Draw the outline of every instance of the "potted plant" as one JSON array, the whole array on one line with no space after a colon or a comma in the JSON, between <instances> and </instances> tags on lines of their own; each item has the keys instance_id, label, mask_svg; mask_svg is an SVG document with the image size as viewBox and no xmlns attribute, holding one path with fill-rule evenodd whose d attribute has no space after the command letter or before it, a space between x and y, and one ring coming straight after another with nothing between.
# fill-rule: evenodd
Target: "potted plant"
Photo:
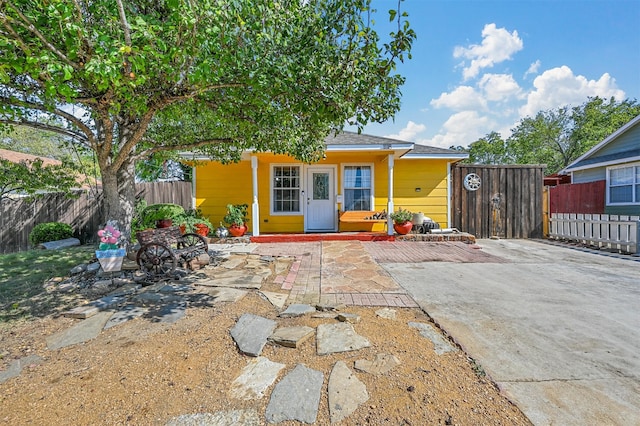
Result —
<instances>
[{"instance_id":1,"label":"potted plant","mask_svg":"<svg viewBox=\"0 0 640 426\"><path fill-rule=\"evenodd\" d=\"M176 219L176 223L180 224L181 231L184 233L195 233L205 237L213 230L213 226L209 219L205 217L199 209L190 209Z\"/></svg>"},{"instance_id":2,"label":"potted plant","mask_svg":"<svg viewBox=\"0 0 640 426\"><path fill-rule=\"evenodd\" d=\"M121 240L121 233L118 228L117 222L113 220L108 220L105 228L98 231L98 235L100 239L99 249L95 253L98 260L104 272L116 272L121 270L124 257L126 254L126 249L118 247Z\"/></svg>"},{"instance_id":3,"label":"potted plant","mask_svg":"<svg viewBox=\"0 0 640 426\"><path fill-rule=\"evenodd\" d=\"M412 220L413 218L413 213L407 210L400 208L395 212L390 214L391 219L394 221L394 228L395 232L401 235L404 235L410 232L413 226Z\"/></svg>"},{"instance_id":4,"label":"potted plant","mask_svg":"<svg viewBox=\"0 0 640 426\"><path fill-rule=\"evenodd\" d=\"M227 213L222 220L229 226L229 232L232 236L237 237L242 236L247 230L246 221L247 223L247 214L248 204L227 204Z\"/></svg>"}]
</instances>

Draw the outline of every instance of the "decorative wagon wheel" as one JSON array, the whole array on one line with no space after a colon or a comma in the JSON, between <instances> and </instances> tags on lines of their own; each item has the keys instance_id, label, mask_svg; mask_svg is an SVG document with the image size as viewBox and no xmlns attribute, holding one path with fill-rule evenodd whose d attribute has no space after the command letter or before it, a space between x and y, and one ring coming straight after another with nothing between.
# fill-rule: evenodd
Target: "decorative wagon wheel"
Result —
<instances>
[{"instance_id":1,"label":"decorative wagon wheel","mask_svg":"<svg viewBox=\"0 0 640 426\"><path fill-rule=\"evenodd\" d=\"M208 249L208 245L204 237L194 233L188 233L181 236L177 243L177 248L184 253L180 257L184 257L186 262L202 254L207 253Z\"/></svg>"},{"instance_id":2,"label":"decorative wagon wheel","mask_svg":"<svg viewBox=\"0 0 640 426\"><path fill-rule=\"evenodd\" d=\"M463 184L465 188L469 191L475 191L479 189L481 185L481 180L480 176L475 173L469 173L464 177Z\"/></svg>"},{"instance_id":3,"label":"decorative wagon wheel","mask_svg":"<svg viewBox=\"0 0 640 426\"><path fill-rule=\"evenodd\" d=\"M173 253L170 248L163 244L157 243L150 243L141 247L137 255L137 262L141 270L145 272L153 279L157 279L167 275L172 275L176 267L177 261Z\"/></svg>"}]
</instances>

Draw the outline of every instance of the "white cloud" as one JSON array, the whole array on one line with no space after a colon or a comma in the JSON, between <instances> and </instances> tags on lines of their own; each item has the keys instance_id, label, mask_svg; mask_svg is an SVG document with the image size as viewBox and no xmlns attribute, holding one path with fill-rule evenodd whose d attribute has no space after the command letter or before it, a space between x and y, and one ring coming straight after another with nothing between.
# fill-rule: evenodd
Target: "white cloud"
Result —
<instances>
[{"instance_id":1,"label":"white cloud","mask_svg":"<svg viewBox=\"0 0 640 426\"><path fill-rule=\"evenodd\" d=\"M422 140L418 142L433 146L447 148L454 146L467 146L492 130L496 125L489 117L481 116L475 111L464 111L452 115L443 125L439 133L429 140Z\"/></svg>"},{"instance_id":2,"label":"white cloud","mask_svg":"<svg viewBox=\"0 0 640 426\"><path fill-rule=\"evenodd\" d=\"M540 60L536 60L535 62L531 64L525 73L523 77L524 78L525 78L530 74L537 74L539 70L541 65L541 61Z\"/></svg>"},{"instance_id":3,"label":"white cloud","mask_svg":"<svg viewBox=\"0 0 640 426\"><path fill-rule=\"evenodd\" d=\"M552 109L568 105L577 105L586 102L588 97L598 96L604 98L614 97L620 100L626 97L625 92L617 88L615 80L607 73L603 74L599 80L589 80L581 75L574 75L572 70L567 65L545 71L533 80L534 89L528 94L527 103L519 109L520 117L535 116L539 111Z\"/></svg>"},{"instance_id":4,"label":"white cloud","mask_svg":"<svg viewBox=\"0 0 640 426\"><path fill-rule=\"evenodd\" d=\"M518 95L521 92L521 88L511 75L503 74L484 74L477 85L483 90L487 100L492 101L503 101Z\"/></svg>"},{"instance_id":5,"label":"white cloud","mask_svg":"<svg viewBox=\"0 0 640 426\"><path fill-rule=\"evenodd\" d=\"M454 49L454 58L466 58L471 61L469 65L463 69L463 76L465 80L476 77L483 68L491 67L495 64L512 58L513 54L523 49L523 42L519 37L517 31L510 33L505 28L496 28L495 23L485 25L482 34L482 44L478 45L471 45L468 47L456 46Z\"/></svg>"},{"instance_id":6,"label":"white cloud","mask_svg":"<svg viewBox=\"0 0 640 426\"><path fill-rule=\"evenodd\" d=\"M467 86L460 86L451 92L447 93L442 93L439 98L435 99L430 102L431 105L437 108L448 108L459 111L476 108L486 108L486 102L478 92L473 87Z\"/></svg>"},{"instance_id":7,"label":"white cloud","mask_svg":"<svg viewBox=\"0 0 640 426\"><path fill-rule=\"evenodd\" d=\"M427 129L426 126L422 124L418 124L413 122L414 121L409 121L406 127L402 129L396 134L387 135L384 137L405 141L414 142L415 136Z\"/></svg>"}]
</instances>

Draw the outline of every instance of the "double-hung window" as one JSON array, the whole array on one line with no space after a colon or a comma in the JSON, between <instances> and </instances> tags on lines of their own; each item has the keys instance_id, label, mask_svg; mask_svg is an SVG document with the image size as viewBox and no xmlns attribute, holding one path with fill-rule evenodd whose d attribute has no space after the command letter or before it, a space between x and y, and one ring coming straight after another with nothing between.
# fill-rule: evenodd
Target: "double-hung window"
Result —
<instances>
[{"instance_id":1,"label":"double-hung window","mask_svg":"<svg viewBox=\"0 0 640 426\"><path fill-rule=\"evenodd\" d=\"M301 213L300 195L301 187L301 167L296 165L284 165L282 166L273 166L272 171L272 179L271 183L272 191L272 212L276 214L281 213Z\"/></svg>"},{"instance_id":2,"label":"double-hung window","mask_svg":"<svg viewBox=\"0 0 640 426\"><path fill-rule=\"evenodd\" d=\"M607 189L607 201L609 205L622 204L640 204L640 164L635 164L630 166L618 167L608 169Z\"/></svg>"},{"instance_id":3,"label":"double-hung window","mask_svg":"<svg viewBox=\"0 0 640 426\"><path fill-rule=\"evenodd\" d=\"M372 196L372 167L368 165L346 165L343 170L343 178L344 200L343 211L359 211L361 210L368 211L372 210L373 205Z\"/></svg>"}]
</instances>

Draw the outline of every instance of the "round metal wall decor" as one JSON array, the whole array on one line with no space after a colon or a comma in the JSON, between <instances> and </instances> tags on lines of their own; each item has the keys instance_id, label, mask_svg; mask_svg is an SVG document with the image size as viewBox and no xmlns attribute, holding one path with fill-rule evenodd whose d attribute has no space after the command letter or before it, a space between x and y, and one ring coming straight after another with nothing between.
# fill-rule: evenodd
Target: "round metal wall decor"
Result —
<instances>
[{"instance_id":1,"label":"round metal wall decor","mask_svg":"<svg viewBox=\"0 0 640 426\"><path fill-rule=\"evenodd\" d=\"M466 175L464 179L463 184L465 188L466 189L470 191L475 191L479 189L481 185L481 181L480 176L474 173L470 173Z\"/></svg>"}]
</instances>

